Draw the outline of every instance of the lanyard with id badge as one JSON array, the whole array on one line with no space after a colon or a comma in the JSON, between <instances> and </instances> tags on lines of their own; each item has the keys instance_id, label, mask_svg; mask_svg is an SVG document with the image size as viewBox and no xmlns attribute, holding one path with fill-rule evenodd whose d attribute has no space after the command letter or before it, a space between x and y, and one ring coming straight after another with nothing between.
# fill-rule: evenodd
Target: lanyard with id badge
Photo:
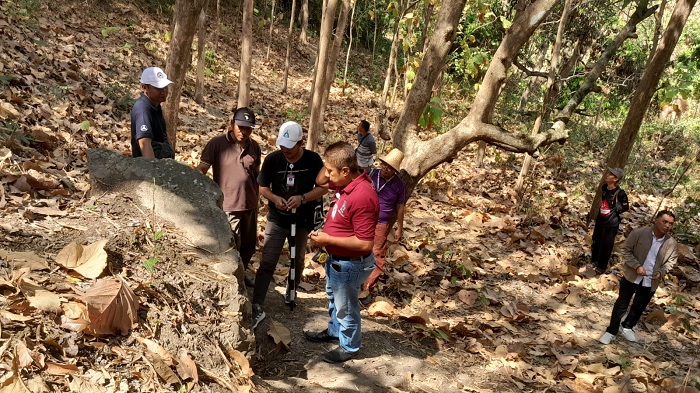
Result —
<instances>
[{"instance_id":1,"label":"lanyard with id badge","mask_svg":"<svg viewBox=\"0 0 700 393\"><path fill-rule=\"evenodd\" d=\"M295 186L295 176L293 171L294 165L295 164L288 164L287 167L290 171L288 172L286 168L285 170L286 184L286 189L289 190Z\"/></svg>"}]
</instances>

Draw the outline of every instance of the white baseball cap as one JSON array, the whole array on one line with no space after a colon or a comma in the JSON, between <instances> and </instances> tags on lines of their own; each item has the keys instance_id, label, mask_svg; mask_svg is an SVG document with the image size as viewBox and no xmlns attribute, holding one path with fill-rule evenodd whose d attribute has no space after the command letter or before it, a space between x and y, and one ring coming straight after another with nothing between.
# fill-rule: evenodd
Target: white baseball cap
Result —
<instances>
[{"instance_id":1,"label":"white baseball cap","mask_svg":"<svg viewBox=\"0 0 700 393\"><path fill-rule=\"evenodd\" d=\"M147 67L143 72L140 79L140 83L149 85L153 86L157 88L163 88L167 86L173 82L167 78L167 76L161 68L157 67Z\"/></svg>"},{"instance_id":2,"label":"white baseball cap","mask_svg":"<svg viewBox=\"0 0 700 393\"><path fill-rule=\"evenodd\" d=\"M280 126L279 133L276 141L276 145L291 149L300 141L303 139L303 130L301 126L297 123L293 121L288 121Z\"/></svg>"}]
</instances>

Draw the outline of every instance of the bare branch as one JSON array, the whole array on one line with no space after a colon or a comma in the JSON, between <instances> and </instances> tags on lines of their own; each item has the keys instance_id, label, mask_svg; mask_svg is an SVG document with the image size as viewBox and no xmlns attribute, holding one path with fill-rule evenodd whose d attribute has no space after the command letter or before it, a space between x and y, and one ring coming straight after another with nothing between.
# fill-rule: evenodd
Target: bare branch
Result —
<instances>
[{"instance_id":1,"label":"bare branch","mask_svg":"<svg viewBox=\"0 0 700 393\"><path fill-rule=\"evenodd\" d=\"M524 65L521 63L516 59L513 61L513 65L520 70L530 77L536 77L545 78L547 77L547 73L543 72L533 71L529 69Z\"/></svg>"}]
</instances>

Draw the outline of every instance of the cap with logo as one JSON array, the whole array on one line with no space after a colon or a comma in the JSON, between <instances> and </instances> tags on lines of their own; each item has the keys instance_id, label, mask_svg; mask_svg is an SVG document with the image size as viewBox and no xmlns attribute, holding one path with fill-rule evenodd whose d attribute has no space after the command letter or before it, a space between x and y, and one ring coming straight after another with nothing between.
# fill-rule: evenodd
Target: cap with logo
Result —
<instances>
[{"instance_id":1,"label":"cap with logo","mask_svg":"<svg viewBox=\"0 0 700 393\"><path fill-rule=\"evenodd\" d=\"M167 78L167 76L161 68L157 67L148 67L143 71L140 79L140 83L149 85L153 86L157 88L163 88L167 86L173 82Z\"/></svg>"},{"instance_id":2,"label":"cap with logo","mask_svg":"<svg viewBox=\"0 0 700 393\"><path fill-rule=\"evenodd\" d=\"M292 149L297 143L303 139L303 130L301 126L297 123L293 121L288 121L280 126L279 133L276 141L276 145L282 147Z\"/></svg>"},{"instance_id":3,"label":"cap with logo","mask_svg":"<svg viewBox=\"0 0 700 393\"><path fill-rule=\"evenodd\" d=\"M237 109L234 114L234 121L236 125L245 127L249 127L254 128L256 123L255 113L250 109L246 107L242 107Z\"/></svg>"}]
</instances>

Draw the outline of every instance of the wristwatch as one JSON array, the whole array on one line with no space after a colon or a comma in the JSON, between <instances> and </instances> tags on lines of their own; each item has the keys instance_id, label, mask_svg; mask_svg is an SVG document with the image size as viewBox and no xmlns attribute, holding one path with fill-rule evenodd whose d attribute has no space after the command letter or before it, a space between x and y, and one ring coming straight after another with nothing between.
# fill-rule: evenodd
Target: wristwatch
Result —
<instances>
[{"instance_id":1,"label":"wristwatch","mask_svg":"<svg viewBox=\"0 0 700 393\"><path fill-rule=\"evenodd\" d=\"M306 199L305 194L301 194L301 203L304 204L306 203Z\"/></svg>"}]
</instances>

